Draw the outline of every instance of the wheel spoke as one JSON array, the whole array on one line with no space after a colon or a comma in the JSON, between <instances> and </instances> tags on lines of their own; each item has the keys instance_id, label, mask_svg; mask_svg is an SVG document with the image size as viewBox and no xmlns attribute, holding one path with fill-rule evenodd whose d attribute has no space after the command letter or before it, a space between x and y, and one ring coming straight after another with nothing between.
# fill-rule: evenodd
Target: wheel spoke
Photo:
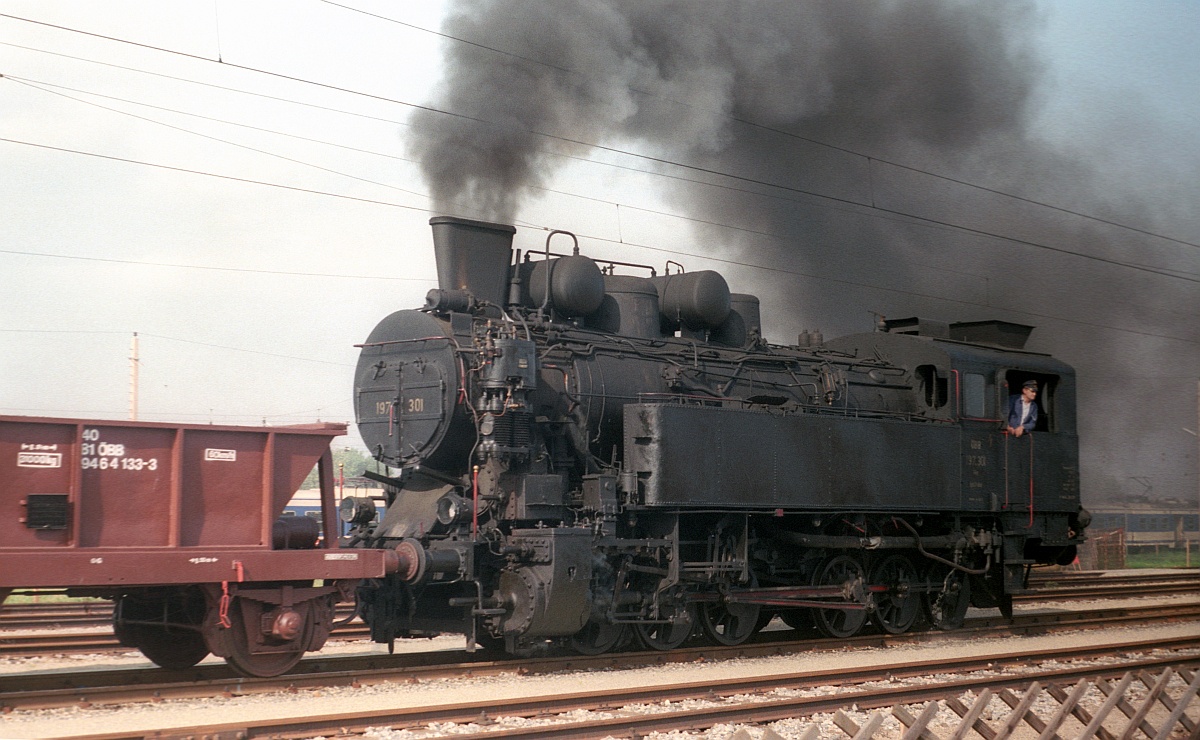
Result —
<instances>
[{"instance_id":1,"label":"wheel spoke","mask_svg":"<svg viewBox=\"0 0 1200 740\"><path fill-rule=\"evenodd\" d=\"M734 645L741 644L757 631L759 623L760 609L757 605L718 603L704 604L700 610L701 626L708 637L719 644L726 645Z\"/></svg>"},{"instance_id":2,"label":"wheel spoke","mask_svg":"<svg viewBox=\"0 0 1200 740\"><path fill-rule=\"evenodd\" d=\"M873 620L885 631L892 634L900 634L910 629L917 619L920 609L920 602L912 588L917 579L916 570L908 556L894 554L885 558L876 565L871 580L872 584L885 586L889 590L875 596L875 609Z\"/></svg>"},{"instance_id":3,"label":"wheel spoke","mask_svg":"<svg viewBox=\"0 0 1200 740\"><path fill-rule=\"evenodd\" d=\"M943 630L951 630L961 627L970 603L970 580L967 575L946 565L934 562L927 572L925 579L929 589L924 595L923 602L926 615L933 627Z\"/></svg>"},{"instance_id":4,"label":"wheel spoke","mask_svg":"<svg viewBox=\"0 0 1200 740\"><path fill-rule=\"evenodd\" d=\"M570 638L570 645L573 650L584 655L598 655L615 649L623 643L628 633L627 624L612 624L595 621L589 621L578 633Z\"/></svg>"},{"instance_id":5,"label":"wheel spoke","mask_svg":"<svg viewBox=\"0 0 1200 740\"><path fill-rule=\"evenodd\" d=\"M817 627L826 635L833 638L845 638L855 635L864 625L867 618L867 611L858 609L816 609L813 614ZM848 555L838 555L830 559L818 572L814 585L823 586L852 584L856 579L861 583L863 579L863 568L858 561Z\"/></svg>"},{"instance_id":6,"label":"wheel spoke","mask_svg":"<svg viewBox=\"0 0 1200 740\"><path fill-rule=\"evenodd\" d=\"M672 650L683 644L691 634L694 628L696 619L693 607L677 607L680 611L674 619L664 622L635 624L635 631L639 639L646 648L656 650Z\"/></svg>"}]
</instances>

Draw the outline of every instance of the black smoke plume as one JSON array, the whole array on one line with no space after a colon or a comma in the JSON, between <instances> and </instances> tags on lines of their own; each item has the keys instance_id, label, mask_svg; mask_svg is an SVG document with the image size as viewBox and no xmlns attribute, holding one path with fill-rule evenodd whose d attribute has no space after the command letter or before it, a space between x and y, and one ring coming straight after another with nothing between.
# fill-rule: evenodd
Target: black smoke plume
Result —
<instances>
[{"instance_id":1,"label":"black smoke plume","mask_svg":"<svg viewBox=\"0 0 1200 740\"><path fill-rule=\"evenodd\" d=\"M568 1L546 4L512 0L473 0L457 3L445 25L446 34L480 43L449 46L447 76L435 106L461 118L424 110L415 114L413 146L441 208L465 202L499 220L511 220L530 187L538 187L561 160L547 155L557 144L542 134L595 144L643 143L653 151L688 161L705 160L759 138L768 150L786 148L788 141L740 120L874 152L893 152L898 145L954 150L1019 129L1038 65L1020 30L1030 25L1034 11L1027 2L998 2L985 5L932 1L850 3L839 0L816 2ZM762 174L759 163L747 162L735 174L757 178ZM794 183L784 171L781 183Z\"/></svg>"},{"instance_id":2,"label":"black smoke plume","mask_svg":"<svg viewBox=\"0 0 1200 740\"><path fill-rule=\"evenodd\" d=\"M1195 367L1200 366L1197 282L1165 277L1155 271L1200 271L1195 249L1070 214L1071 209L1150 231L1178 229L1179 218L1163 228L1161 217L1180 203L1150 204L1140 194L1149 186L1171 193L1171 186L1124 176L1102 166L1121 141L1080 140L1072 153L1052 150L1029 129L1046 87L1038 6L1034 2L942 0L768 0L733 2L690 0L458 0L442 30L464 42L448 42L445 78L431 107L414 115L412 144L435 198L436 211L513 223L524 201L563 164L562 154L587 156L591 145L627 150L670 162L737 178L697 177L726 187L663 179L664 192L681 214L715 226L695 225L686 242L708 245L694 250L790 273L726 269L733 288L762 295L765 330L776 339L819 326L829 335L871 329L871 312L954 321L996 318L1037 325L1030 348L1059 356L1079 369L1084 486L1118 497L1134 474L1158 476L1162 495L1195 496L1195 441L1178 433L1179 426L1195 427Z\"/></svg>"}]
</instances>

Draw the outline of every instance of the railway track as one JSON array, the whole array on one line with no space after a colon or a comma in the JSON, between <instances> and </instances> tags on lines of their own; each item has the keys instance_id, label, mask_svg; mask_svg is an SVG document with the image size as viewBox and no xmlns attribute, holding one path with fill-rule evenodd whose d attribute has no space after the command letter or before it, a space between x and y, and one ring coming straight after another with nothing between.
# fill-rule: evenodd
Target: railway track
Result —
<instances>
[{"instance_id":1,"label":"railway track","mask_svg":"<svg viewBox=\"0 0 1200 740\"><path fill-rule=\"evenodd\" d=\"M409 708L397 708L296 718L233 722L185 728L192 737L285 738L360 734L372 727L388 726L394 730L452 725L473 725L492 738L590 738L637 735L655 731L697 731L728 723L764 723L853 707L868 709L957 697L965 692L1025 687L1035 682L1069 686L1083 679L1117 676L1130 671L1156 672L1166 667L1192 669L1200 665L1200 636L1179 639L1120 642L1028 652L1019 650L953 659L886 662L852 670L798 672L561 694L524 699L511 697ZM156 732L119 732L77 736L81 740L121 740L162 735ZM904 683L905 678L924 677L937 673L938 680ZM791 693L821 687L829 688L806 696ZM1085 661L1105 657L1103 665ZM514 725L510 717L525 720Z\"/></svg>"},{"instance_id":2,"label":"railway track","mask_svg":"<svg viewBox=\"0 0 1200 740\"><path fill-rule=\"evenodd\" d=\"M136 651L136 648L122 646L110 631L98 631L71 633L57 630L22 634L0 634L0 657L26 657L75 653L107 653ZM370 634L368 626L358 623L335 628L331 634L334 639L355 640L367 638Z\"/></svg>"},{"instance_id":3,"label":"railway track","mask_svg":"<svg viewBox=\"0 0 1200 740\"><path fill-rule=\"evenodd\" d=\"M131 649L119 644L111 634L98 632L84 633L65 633L64 628L107 627L111 621L111 604L103 601L37 604L9 604L0 609L0 656L11 657L46 655L74 652L90 653L125 652ZM1025 604L1047 601L1062 601L1166 595L1176 593L1200 593L1200 568L1169 573L1107 575L1093 572L1066 572L1037 576L1031 580L1032 593L1014 597L1015 602ZM335 639L362 639L368 635L368 629L360 624L352 624L334 629ZM46 630L37 634L21 635L4 633L19 630ZM351 613L343 608L337 618L342 619Z\"/></svg>"},{"instance_id":4,"label":"railway track","mask_svg":"<svg viewBox=\"0 0 1200 740\"><path fill-rule=\"evenodd\" d=\"M1029 584L1034 593L1015 597L1018 602L1104 598L1112 596L1150 596L1173 593L1200 593L1200 569L1193 568L1167 573L1160 572L1145 574L1129 571L1123 571L1116 574L1101 572L1064 571L1032 575Z\"/></svg>"},{"instance_id":5,"label":"railway track","mask_svg":"<svg viewBox=\"0 0 1200 740\"><path fill-rule=\"evenodd\" d=\"M56 603L5 603L0 609L0 630L37 629L72 627L86 627L106 625L111 622L112 610L111 602L104 600L90 600Z\"/></svg>"},{"instance_id":6,"label":"railway track","mask_svg":"<svg viewBox=\"0 0 1200 740\"><path fill-rule=\"evenodd\" d=\"M1117 596L1137 596L1200 591L1200 569L1181 569L1176 572L1142 574L1134 572L1111 573L1083 571L1077 572L1065 571L1031 576L1030 587L1036 593L1015 597L1020 602L1080 599ZM96 599L65 602L33 603L6 603L0 607L0 631L105 626L111 622L112 606L110 601ZM349 615L349 610L344 607L339 609L338 620Z\"/></svg>"},{"instance_id":7,"label":"railway track","mask_svg":"<svg viewBox=\"0 0 1200 740\"><path fill-rule=\"evenodd\" d=\"M110 626L112 618L112 605L110 601L96 599L64 602L26 603L5 603L0 609L0 634L4 631L96 627ZM336 619L341 619L351 614L350 607L343 607L338 610Z\"/></svg>"},{"instance_id":8,"label":"railway track","mask_svg":"<svg viewBox=\"0 0 1200 740\"><path fill-rule=\"evenodd\" d=\"M0 675L0 707L6 710L108 705L174 699L237 695L407 681L420 681L508 674L524 675L717 661L831 651L912 645L941 641L962 641L1014 635L1039 635L1082 629L1200 619L1200 603L1106 609L1098 612L1064 612L1016 615L1013 622L996 617L970 619L960 631L865 635L844 639L797 639L793 630L766 630L740 646L697 645L666 652L648 651L613 653L598 656L564 655L518 659L481 651L471 655L458 650L390 655L379 654L332 656L319 654L304 660L288 674L276 678L252 679L237 676L223 663L202 664L181 672L155 668L90 669L79 673L28 673ZM1200 647L1200 635L1194 638Z\"/></svg>"}]
</instances>

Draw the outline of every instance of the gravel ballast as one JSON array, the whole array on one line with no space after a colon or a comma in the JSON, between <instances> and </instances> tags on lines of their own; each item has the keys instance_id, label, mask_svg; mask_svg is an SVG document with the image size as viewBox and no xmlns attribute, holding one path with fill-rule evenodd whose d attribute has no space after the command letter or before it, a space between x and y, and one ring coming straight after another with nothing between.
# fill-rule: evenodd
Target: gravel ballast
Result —
<instances>
[{"instance_id":1,"label":"gravel ballast","mask_svg":"<svg viewBox=\"0 0 1200 740\"><path fill-rule=\"evenodd\" d=\"M528 676L507 675L468 679L448 679L414 683L406 681L351 687L139 704L117 707L67 708L47 710L17 710L0 716L0 739L40 738L131 731L148 731L228 722L291 718L323 714L456 703L480 699L515 698L570 692L592 692L691 681L707 681L817 670L832 671L860 666L997 653L1018 649L1030 651L1131 640L1155 640L1200 635L1200 622L1182 622L1153 626L1081 631L1042 636L963 640L936 640L925 644L695 663ZM106 668L146 664L137 652L119 655L10 659L0 664L0 673L75 672L85 667ZM444 637L396 644L398 648L462 650L462 637ZM449 727L434 731L393 733L383 728L376 735L394 740L471 732L469 727ZM386 653L386 646L366 643L346 643L327 646L325 653ZM1063 604L1064 611L1116 606L1117 602ZM739 728L721 727L699 736L732 737ZM1180 601L1184 599L1129 600L1130 605ZM761 738L762 730L740 729L744 737ZM791 734L784 722L772 731L785 738ZM845 736L838 730L827 737ZM1028 611L1046 611L1045 605Z\"/></svg>"}]
</instances>

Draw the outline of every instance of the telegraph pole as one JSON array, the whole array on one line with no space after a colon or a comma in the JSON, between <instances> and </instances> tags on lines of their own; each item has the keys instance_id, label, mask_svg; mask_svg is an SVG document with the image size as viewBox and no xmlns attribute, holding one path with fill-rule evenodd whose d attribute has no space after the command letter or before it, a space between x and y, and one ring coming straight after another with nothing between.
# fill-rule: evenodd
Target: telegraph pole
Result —
<instances>
[{"instance_id":1,"label":"telegraph pole","mask_svg":"<svg viewBox=\"0 0 1200 740\"><path fill-rule=\"evenodd\" d=\"M132 336L130 362L130 406L129 419L135 421L138 419L138 367L139 363L138 342L138 336L135 331Z\"/></svg>"}]
</instances>

